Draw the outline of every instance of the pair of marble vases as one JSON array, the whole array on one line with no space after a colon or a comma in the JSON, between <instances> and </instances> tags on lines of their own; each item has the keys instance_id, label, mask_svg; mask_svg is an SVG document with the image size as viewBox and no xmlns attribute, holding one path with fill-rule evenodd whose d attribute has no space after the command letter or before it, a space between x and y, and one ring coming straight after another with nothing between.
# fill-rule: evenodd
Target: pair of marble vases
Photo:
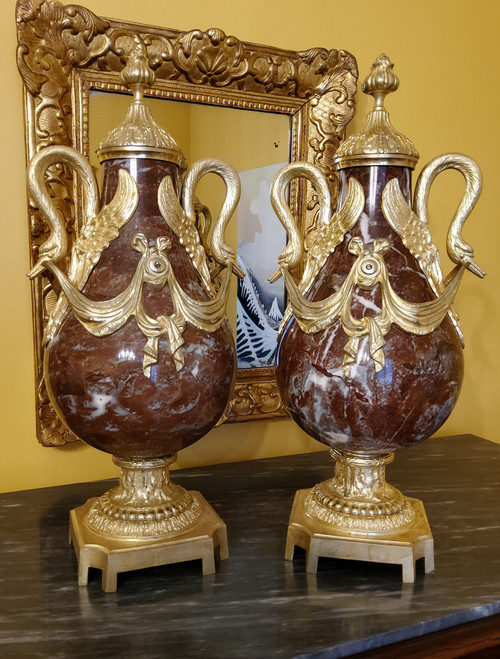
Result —
<instances>
[{"instance_id":1,"label":"pair of marble vases","mask_svg":"<svg viewBox=\"0 0 500 659\"><path fill-rule=\"evenodd\" d=\"M230 274L242 275L233 250L224 242L224 229L239 199L239 178L230 166L215 160L203 160L186 169L177 143L155 123L143 101L144 90L154 80L140 43L121 76L136 97L124 121L108 135L98 151L104 174L102 202L89 164L68 147L48 147L34 158L29 168L29 191L50 225L51 235L41 247L31 277L48 271L60 293L52 308L45 331L45 379L51 402L65 424L86 443L114 455L123 472L118 487L70 512L70 533L79 560L79 584L87 584L89 566L102 568L104 591L116 590L117 572L202 557L204 573L214 572L214 549L219 546L221 558L228 556L226 526L201 495L171 484L168 469L177 451L197 441L220 421L230 397L235 373L235 349L225 315ZM332 216L329 183L315 166L304 163L289 164L274 179L272 203L290 238L273 279L283 274L289 302L280 333L277 356L277 379L283 402L293 419L310 435L330 446L337 462L333 479L297 493L289 524L286 557L291 559L296 544L307 549L307 571L315 572L318 555L402 563L404 581L413 581L415 560L424 555L428 572L433 569L432 537L421 502L403 495L385 481L385 468L394 450L430 436L445 421L458 396L463 368L458 321L451 305L465 268L482 275L461 235L462 226L477 198L481 186L478 167L464 155L452 154L435 159L421 173L411 208L411 170L419 157L410 141L392 128L382 100L399 85L388 59L381 55L363 87L376 101L365 129L342 144L335 159L340 173L339 204ZM449 229L448 252L457 267L444 280L427 225L427 195L435 175L453 166L466 176L467 193ZM83 190L84 221L68 255L68 237L43 180L48 167L61 162L77 171ZM308 177L318 193L319 205L316 239L304 257L301 236L285 200L288 183L296 176ZM211 171L223 177L228 195L206 245L198 233L195 190L200 179ZM297 284L292 273L302 263L303 275Z\"/></svg>"}]
</instances>

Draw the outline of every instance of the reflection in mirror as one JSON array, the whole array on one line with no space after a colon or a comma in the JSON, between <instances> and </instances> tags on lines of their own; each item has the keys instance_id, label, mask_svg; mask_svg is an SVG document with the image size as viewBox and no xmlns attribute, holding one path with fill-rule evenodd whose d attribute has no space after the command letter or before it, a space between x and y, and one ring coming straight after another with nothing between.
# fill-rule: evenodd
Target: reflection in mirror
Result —
<instances>
[{"instance_id":1,"label":"reflection in mirror","mask_svg":"<svg viewBox=\"0 0 500 659\"><path fill-rule=\"evenodd\" d=\"M267 280L286 241L285 233L270 204L270 186L275 174L289 159L290 117L284 115L150 98L148 102L155 121L172 135L182 150L189 166L201 158L217 158L229 163L238 171L242 185L242 193L237 212L237 221L228 225L227 240L238 253L238 263L246 275L244 279L234 283L228 306L228 315L236 341L238 365L240 369L273 366L278 327L284 311L284 288L282 279L270 285ZM90 103L90 152L91 164L97 171L100 167L95 151L108 132L123 120L131 101L131 95L92 91ZM224 184L220 178L212 174L202 180L197 189L197 195L202 205L207 207L214 219L219 211L224 197Z\"/></svg>"},{"instance_id":2,"label":"reflection in mirror","mask_svg":"<svg viewBox=\"0 0 500 659\"><path fill-rule=\"evenodd\" d=\"M237 282L237 356L239 368L260 368L274 365L274 358L277 346L277 333L284 311L285 298L283 280L269 283L268 278L272 271L272 265L286 244L286 236L270 204L270 188L273 178L286 162L280 162L254 168L240 173L242 184L242 194L238 216L238 263L247 276Z\"/></svg>"}]
</instances>

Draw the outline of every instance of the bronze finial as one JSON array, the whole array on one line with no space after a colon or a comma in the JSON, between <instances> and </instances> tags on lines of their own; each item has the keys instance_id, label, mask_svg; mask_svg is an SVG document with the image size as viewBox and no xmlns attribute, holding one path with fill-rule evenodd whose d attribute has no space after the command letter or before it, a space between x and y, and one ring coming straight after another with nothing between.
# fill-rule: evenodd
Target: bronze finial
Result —
<instances>
[{"instance_id":1,"label":"bronze finial","mask_svg":"<svg viewBox=\"0 0 500 659\"><path fill-rule=\"evenodd\" d=\"M150 67L147 58L147 51L143 42L136 35L135 39L136 45L128 57L126 65L121 74L121 78L123 82L134 94L135 101L138 102L142 101L143 95L145 90L153 86L156 78L154 71Z\"/></svg>"},{"instance_id":2,"label":"bronze finial","mask_svg":"<svg viewBox=\"0 0 500 659\"><path fill-rule=\"evenodd\" d=\"M381 54L373 64L370 72L364 82L362 88L365 93L373 96L375 104L368 116L366 125L361 131L345 140L340 146L334 159L335 166L339 169L369 165L393 165L413 168L418 160L418 153L412 142L404 135L395 129L390 122L389 115L384 105L384 99L386 95L398 89L400 81L393 71L393 64L386 54Z\"/></svg>"},{"instance_id":3,"label":"bronze finial","mask_svg":"<svg viewBox=\"0 0 500 659\"><path fill-rule=\"evenodd\" d=\"M363 92L367 94L372 95L375 101L375 109L383 109L384 105L384 99L386 95L397 90L399 86L399 79L393 71L394 64L390 60L387 55L381 54L372 65L370 72L364 81L362 87Z\"/></svg>"},{"instance_id":4,"label":"bronze finial","mask_svg":"<svg viewBox=\"0 0 500 659\"><path fill-rule=\"evenodd\" d=\"M183 154L173 137L155 122L148 106L144 101L144 92L154 84L156 75L148 63L146 46L140 38L136 35L135 44L127 58L127 63L121 74L122 82L134 93L134 100L123 122L113 129L109 133L97 149L97 156L101 162L112 159L121 158L150 158L172 162L183 168L185 162Z\"/></svg>"}]
</instances>

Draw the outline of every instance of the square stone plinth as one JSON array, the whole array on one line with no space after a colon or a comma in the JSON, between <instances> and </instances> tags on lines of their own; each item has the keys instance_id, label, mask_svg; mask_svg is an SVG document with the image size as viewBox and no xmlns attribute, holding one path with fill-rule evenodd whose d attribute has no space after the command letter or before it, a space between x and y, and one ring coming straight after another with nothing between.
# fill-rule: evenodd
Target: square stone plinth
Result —
<instances>
[{"instance_id":1,"label":"square stone plinth","mask_svg":"<svg viewBox=\"0 0 500 659\"><path fill-rule=\"evenodd\" d=\"M426 574L434 571L434 545L432 535L423 504L420 500L406 497L416 512L414 524L398 532L385 535L352 535L340 532L337 527L333 527L310 516L305 512L304 501L310 490L306 489L296 492L289 523L285 553L286 560L293 560L295 545L306 550L306 572L313 574L317 573L318 557L326 557L402 565L402 579L404 583L413 583L415 579L415 564L418 559L424 557Z\"/></svg>"},{"instance_id":2,"label":"square stone plinth","mask_svg":"<svg viewBox=\"0 0 500 659\"><path fill-rule=\"evenodd\" d=\"M150 539L125 538L121 539L93 531L85 522L85 516L96 499L90 499L83 505L70 511L69 539L73 544L78 562L78 585L84 586L88 585L88 571L90 567L102 569L102 587L105 592L113 592L117 590L117 573L198 559L202 559L202 574L213 574L215 570L214 551L218 545L221 561L229 556L226 525L200 493L192 491L191 494L197 498L202 508L201 519L186 531L177 535Z\"/></svg>"}]
</instances>

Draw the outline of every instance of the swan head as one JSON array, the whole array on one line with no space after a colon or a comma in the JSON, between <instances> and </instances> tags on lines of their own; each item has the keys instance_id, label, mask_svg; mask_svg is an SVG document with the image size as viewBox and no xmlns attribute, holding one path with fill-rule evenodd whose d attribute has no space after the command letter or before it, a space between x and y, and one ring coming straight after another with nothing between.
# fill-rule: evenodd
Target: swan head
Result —
<instances>
[{"instance_id":1,"label":"swan head","mask_svg":"<svg viewBox=\"0 0 500 659\"><path fill-rule=\"evenodd\" d=\"M483 279L486 273L480 268L473 258L474 254L473 248L462 240L458 238L454 239L449 239L449 245L448 252L451 260L457 264L463 265L474 274Z\"/></svg>"}]
</instances>

